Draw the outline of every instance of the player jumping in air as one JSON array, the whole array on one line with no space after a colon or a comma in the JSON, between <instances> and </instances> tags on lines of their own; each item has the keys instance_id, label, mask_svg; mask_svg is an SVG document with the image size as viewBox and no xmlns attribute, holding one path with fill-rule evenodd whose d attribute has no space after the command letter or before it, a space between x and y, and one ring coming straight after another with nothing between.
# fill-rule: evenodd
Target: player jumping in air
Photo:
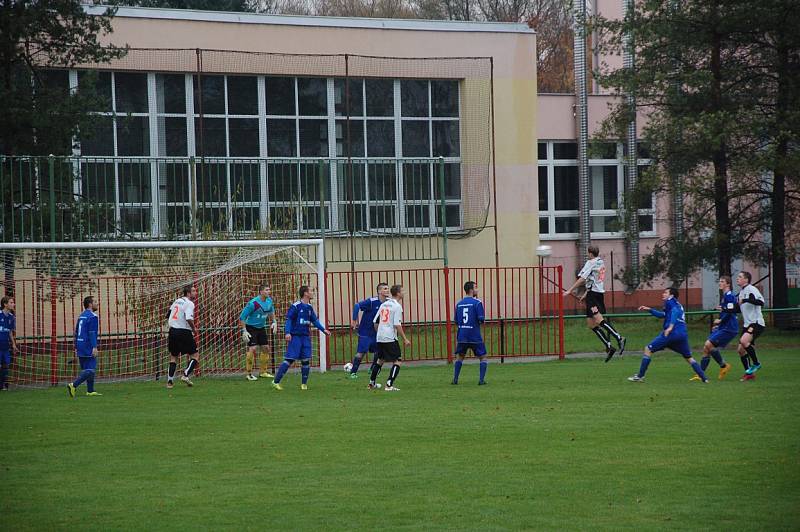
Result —
<instances>
[{"instance_id":1,"label":"player jumping in air","mask_svg":"<svg viewBox=\"0 0 800 532\"><path fill-rule=\"evenodd\" d=\"M457 386L462 364L469 349L480 360L479 385L486 385L485 378L488 365L487 351L483 341L480 328L485 320L485 314L482 302L477 298L478 292L477 283L468 280L464 285L465 297L457 303L455 309L454 320L458 328L457 341L455 352L457 359L454 365L454 374L452 384Z\"/></svg>"},{"instance_id":2,"label":"player jumping in air","mask_svg":"<svg viewBox=\"0 0 800 532\"><path fill-rule=\"evenodd\" d=\"M74 398L76 394L76 388L85 381L87 385L87 396L98 396L102 395L94 390L94 382L97 364L99 320L97 312L98 304L92 296L86 296L83 301L84 310L80 315L76 323L75 332L75 349L80 364L81 372L77 379L72 383L67 384L69 398Z\"/></svg>"},{"instance_id":3,"label":"player jumping in air","mask_svg":"<svg viewBox=\"0 0 800 532\"><path fill-rule=\"evenodd\" d=\"M579 277L571 287L564 292L565 297L571 294L578 287L585 285L586 291L580 299L586 301L586 309L587 325L603 343L606 353L605 362L609 361L617 351L611 344L610 338L612 337L616 340L620 356L624 353L626 341L625 337L621 336L609 322L604 319L603 315L606 311L604 303L604 282L606 271L603 260L599 256L599 248L593 244L586 249L589 258L579 273Z\"/></svg>"},{"instance_id":4,"label":"player jumping in air","mask_svg":"<svg viewBox=\"0 0 800 532\"><path fill-rule=\"evenodd\" d=\"M638 373L627 379L633 382L643 382L645 375L653 354L666 348L670 349L682 355L704 384L709 382L703 370L692 356L689 344L684 309L677 299L679 294L677 288L671 287L663 291L662 298L664 302L663 311L659 311L646 306L640 306L639 311L648 311L651 315L663 319L663 330L645 349Z\"/></svg>"},{"instance_id":5,"label":"player jumping in air","mask_svg":"<svg viewBox=\"0 0 800 532\"><path fill-rule=\"evenodd\" d=\"M0 301L0 391L7 391L7 379L12 359L12 355L17 349L15 330L16 329L15 308L15 298L8 296L4 296Z\"/></svg>"},{"instance_id":6,"label":"player jumping in air","mask_svg":"<svg viewBox=\"0 0 800 532\"><path fill-rule=\"evenodd\" d=\"M328 336L330 333L320 321L310 303L314 294L314 288L304 285L299 287L298 294L300 299L291 305L288 310L285 325L285 337L287 344L284 360L278 369L272 385L276 390L283 390L280 382L293 363L299 359L301 363L301 390L308 390L307 384L310 372L311 352L311 342L309 334L310 325L314 325L319 330Z\"/></svg>"},{"instance_id":7,"label":"player jumping in air","mask_svg":"<svg viewBox=\"0 0 800 532\"><path fill-rule=\"evenodd\" d=\"M353 309L351 326L353 330L357 330L359 338L355 356L352 361L352 367L350 375L351 380L358 377L357 373L362 359L367 352L373 354L373 366L375 361L375 354L377 349L376 336L376 331L373 324L378 310L382 303L388 299L390 290L387 283L382 282L377 285L376 290L377 295L359 302L355 305ZM361 313L361 318L358 322L359 312Z\"/></svg>"},{"instance_id":8,"label":"player jumping in air","mask_svg":"<svg viewBox=\"0 0 800 532\"><path fill-rule=\"evenodd\" d=\"M393 285L390 289L391 297L381 305L375 319L377 350L376 360L371 369L369 389L374 389L378 388L376 381L384 362L393 362L384 390L389 391L400 391L394 385L400 370L401 358L401 351L398 339L398 333L403 339L405 346L412 344L406 336L402 324L403 309L401 305L404 294L402 285Z\"/></svg>"},{"instance_id":9,"label":"player jumping in air","mask_svg":"<svg viewBox=\"0 0 800 532\"><path fill-rule=\"evenodd\" d=\"M168 348L170 355L167 388L173 388L173 382L179 358L181 354L189 356L188 364L180 378L189 387L193 386L190 376L199 363L199 355L195 338L196 330L194 321L195 301L198 295L197 288L192 285L188 285L183 288L183 296L175 300L170 307L168 321L169 328L168 339Z\"/></svg>"},{"instance_id":10,"label":"player jumping in air","mask_svg":"<svg viewBox=\"0 0 800 532\"><path fill-rule=\"evenodd\" d=\"M250 300L241 313L239 319L243 340L247 343L248 349L246 356L246 378L251 381L259 379L253 373L256 349L261 349L259 361L261 373L258 377L267 378L275 377L267 371L270 353L270 342L266 327L267 320L271 318L271 331L274 335L277 330L277 322L275 318L275 311L273 301L270 295L272 290L268 284L262 284L259 288L259 295Z\"/></svg>"},{"instance_id":11,"label":"player jumping in air","mask_svg":"<svg viewBox=\"0 0 800 532\"><path fill-rule=\"evenodd\" d=\"M757 357L755 347L755 340L765 331L765 323L762 312L765 301L760 291L751 284L752 278L750 272L742 271L737 275L736 282L741 289L738 295L738 301L743 318L744 325L738 348L741 361L745 369L745 373L740 380L746 381L755 379L755 373L762 367Z\"/></svg>"},{"instance_id":12,"label":"player jumping in air","mask_svg":"<svg viewBox=\"0 0 800 532\"><path fill-rule=\"evenodd\" d=\"M730 370L732 366L724 360L720 352L738 333L738 321L736 315L739 310L736 298L731 289L732 284L729 276L721 276L719 280L719 288L723 293L718 309L720 313L719 318L715 320L712 331L704 345L704 352L701 362L701 368L706 372L712 357L719 365L720 369L718 378L722 381ZM699 376L695 375L690 380L700 380Z\"/></svg>"}]
</instances>

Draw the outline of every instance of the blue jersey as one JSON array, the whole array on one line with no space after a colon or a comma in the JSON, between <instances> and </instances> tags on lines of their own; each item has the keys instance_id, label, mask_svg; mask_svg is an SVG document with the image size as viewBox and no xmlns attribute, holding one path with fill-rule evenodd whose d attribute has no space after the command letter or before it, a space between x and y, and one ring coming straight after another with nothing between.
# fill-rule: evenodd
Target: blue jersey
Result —
<instances>
[{"instance_id":1,"label":"blue jersey","mask_svg":"<svg viewBox=\"0 0 800 532\"><path fill-rule=\"evenodd\" d=\"M294 336L309 336L309 329L312 324L322 332L325 328L320 322L312 306L299 300L290 306L286 316L285 329L285 333Z\"/></svg>"},{"instance_id":2,"label":"blue jersey","mask_svg":"<svg viewBox=\"0 0 800 532\"><path fill-rule=\"evenodd\" d=\"M265 301L259 295L248 302L241 313L239 318L247 325L257 328L266 328L266 320L268 315L274 313L274 305L272 299L268 296Z\"/></svg>"},{"instance_id":3,"label":"blue jersey","mask_svg":"<svg viewBox=\"0 0 800 532\"><path fill-rule=\"evenodd\" d=\"M665 302L663 311L659 311L654 309L650 310L651 315L659 318L663 318L663 329L665 330L671 326L673 326L671 334L684 335L688 334L686 325L685 312L682 306L674 297L671 297Z\"/></svg>"},{"instance_id":4,"label":"blue jersey","mask_svg":"<svg viewBox=\"0 0 800 532\"><path fill-rule=\"evenodd\" d=\"M377 333L373 325L378 311L381 305L381 300L377 297L372 297L357 303L353 309L352 320L358 320L359 312L362 312L361 321L359 322L358 331L359 336L363 336L376 337Z\"/></svg>"},{"instance_id":5,"label":"blue jersey","mask_svg":"<svg viewBox=\"0 0 800 532\"><path fill-rule=\"evenodd\" d=\"M87 309L82 312L77 321L75 329L75 341L76 351L79 357L85 357L92 356L92 350L98 346L98 338L99 320L96 314L89 309Z\"/></svg>"},{"instance_id":6,"label":"blue jersey","mask_svg":"<svg viewBox=\"0 0 800 532\"><path fill-rule=\"evenodd\" d=\"M15 332L16 324L15 315L9 312L0 312L0 351L6 351L10 349L11 345L11 335L14 330Z\"/></svg>"},{"instance_id":7,"label":"blue jersey","mask_svg":"<svg viewBox=\"0 0 800 532\"><path fill-rule=\"evenodd\" d=\"M467 296L457 303L455 310L455 315L454 320L458 328L457 343L482 343L483 341L480 329L481 324L485 322L485 314L483 304L479 299L469 296Z\"/></svg>"},{"instance_id":8,"label":"blue jersey","mask_svg":"<svg viewBox=\"0 0 800 532\"><path fill-rule=\"evenodd\" d=\"M736 314L738 311L738 306L736 297L732 291L728 291L722 296L720 304L721 309L719 317L720 321L717 330L734 333L738 333L738 320Z\"/></svg>"}]
</instances>

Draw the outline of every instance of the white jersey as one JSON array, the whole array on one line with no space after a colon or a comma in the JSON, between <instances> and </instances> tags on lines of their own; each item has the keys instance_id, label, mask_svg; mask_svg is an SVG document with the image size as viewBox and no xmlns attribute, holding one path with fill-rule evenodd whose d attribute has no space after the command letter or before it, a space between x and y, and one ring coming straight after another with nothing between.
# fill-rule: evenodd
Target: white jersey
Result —
<instances>
[{"instance_id":1,"label":"white jersey","mask_svg":"<svg viewBox=\"0 0 800 532\"><path fill-rule=\"evenodd\" d=\"M168 322L168 326L171 328L192 330L187 321L194 319L194 312L195 306L192 301L185 297L177 298L170 307Z\"/></svg>"},{"instance_id":2,"label":"white jersey","mask_svg":"<svg viewBox=\"0 0 800 532\"><path fill-rule=\"evenodd\" d=\"M585 279L585 283L587 291L591 291L599 293L604 293L604 282L606 271L604 263L602 259L596 256L595 258L588 260L579 273L579 277Z\"/></svg>"},{"instance_id":3,"label":"white jersey","mask_svg":"<svg viewBox=\"0 0 800 532\"><path fill-rule=\"evenodd\" d=\"M394 299L390 298L381 304L375 317L373 323L378 323L377 336L376 340L380 343L390 343L397 340L397 333L395 327L402 324L402 317L403 311L402 306Z\"/></svg>"},{"instance_id":4,"label":"white jersey","mask_svg":"<svg viewBox=\"0 0 800 532\"><path fill-rule=\"evenodd\" d=\"M750 284L741 289L738 295L738 300L745 327L754 324L765 326L765 323L762 312L762 308L763 307L746 302L746 301L752 293L758 301L764 302L763 296L757 288Z\"/></svg>"}]
</instances>

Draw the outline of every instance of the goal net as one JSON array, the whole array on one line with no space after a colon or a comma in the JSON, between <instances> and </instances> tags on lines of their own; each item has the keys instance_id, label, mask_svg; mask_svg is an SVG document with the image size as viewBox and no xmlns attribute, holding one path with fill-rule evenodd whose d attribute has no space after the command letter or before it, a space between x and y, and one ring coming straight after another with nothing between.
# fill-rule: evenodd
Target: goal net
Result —
<instances>
[{"instance_id":1,"label":"goal net","mask_svg":"<svg viewBox=\"0 0 800 532\"><path fill-rule=\"evenodd\" d=\"M93 296L99 304L98 380L165 379L169 358L167 347L167 318L169 307L187 285L197 286L195 321L200 358L199 375L231 375L245 372L246 348L237 319L249 300L257 296L260 284L270 284L278 323L277 334L266 329L270 341L268 367L256 369L271 371L282 359L286 346L283 330L287 308L296 300L298 287L305 284L316 290L312 304L325 324L324 251L321 239L293 240L36 243L3 244L0 249L4 270L0 292L15 299L17 351L13 356L9 379L12 386L54 385L71 381L80 371L74 348L74 329L86 296ZM312 328L312 365L326 371L326 338Z\"/></svg>"}]
</instances>

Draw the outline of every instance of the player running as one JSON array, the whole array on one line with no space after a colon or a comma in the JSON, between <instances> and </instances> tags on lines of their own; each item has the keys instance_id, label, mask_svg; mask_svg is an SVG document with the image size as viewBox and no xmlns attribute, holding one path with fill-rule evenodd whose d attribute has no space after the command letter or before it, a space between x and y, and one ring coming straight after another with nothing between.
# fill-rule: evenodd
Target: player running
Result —
<instances>
[{"instance_id":1,"label":"player running","mask_svg":"<svg viewBox=\"0 0 800 532\"><path fill-rule=\"evenodd\" d=\"M99 321L97 312L99 306L92 296L86 296L83 301L84 310L80 315L76 323L74 339L75 343L76 355L79 361L81 372L74 382L67 384L69 398L74 398L76 394L76 388L83 382L87 382L87 396L99 396L103 395L94 390L94 382L97 364Z\"/></svg>"},{"instance_id":2,"label":"player running","mask_svg":"<svg viewBox=\"0 0 800 532\"><path fill-rule=\"evenodd\" d=\"M382 368L383 362L392 362L390 373L384 389L388 391L400 391L394 385L400 370L401 358L401 351L398 339L398 333L403 339L405 346L412 344L406 336L402 324L403 309L401 305L404 294L402 285L393 285L390 290L391 297L386 300L380 307L378 312L374 319L376 324L377 358L371 369L369 389L377 389L376 379Z\"/></svg>"},{"instance_id":3,"label":"player running","mask_svg":"<svg viewBox=\"0 0 800 532\"><path fill-rule=\"evenodd\" d=\"M483 341L480 328L485 320L485 314L482 302L477 298L478 292L478 285L472 281L467 281L464 285L465 297L457 303L455 309L454 320L458 328L457 341L455 352L457 359L454 365L454 373L452 384L457 386L462 364L469 349L480 360L479 385L486 385L485 377L488 366L487 351Z\"/></svg>"},{"instance_id":4,"label":"player running","mask_svg":"<svg viewBox=\"0 0 800 532\"><path fill-rule=\"evenodd\" d=\"M620 355L624 354L626 338L620 335L610 323L604 319L603 315L606 311L604 301L604 281L606 273L604 262L599 256L599 248L593 244L586 249L589 258L579 273L578 278L569 289L564 291L565 298L577 288L585 284L586 290L579 300L586 300L586 309L587 325L603 343L606 353L605 363L609 361L617 351L611 344L610 338L613 336L617 343Z\"/></svg>"},{"instance_id":5,"label":"player running","mask_svg":"<svg viewBox=\"0 0 800 532\"><path fill-rule=\"evenodd\" d=\"M762 312L762 308L765 302L764 298L760 291L751 284L752 276L750 272L742 271L736 277L737 284L741 289L738 295L738 301L743 318L744 325L738 348L741 361L745 369L745 373L740 380L746 381L755 379L755 373L762 367L757 357L755 347L755 340L765 331L765 323Z\"/></svg>"},{"instance_id":6,"label":"player running","mask_svg":"<svg viewBox=\"0 0 800 532\"><path fill-rule=\"evenodd\" d=\"M287 345L285 356L272 383L273 387L277 390L283 390L280 382L293 363L299 359L301 363L301 390L308 390L307 383L310 373L311 351L311 342L309 334L310 325L314 325L319 330L326 335L330 335L330 331L320 322L310 302L314 295L314 288L304 285L299 287L298 294L300 299L291 305L288 310L285 325L285 338Z\"/></svg>"},{"instance_id":7,"label":"player running","mask_svg":"<svg viewBox=\"0 0 800 532\"><path fill-rule=\"evenodd\" d=\"M738 333L738 321L736 315L738 308L736 298L731 289L732 285L730 276L721 276L719 280L719 288L723 294L718 309L720 313L719 318L714 321L714 325L710 334L704 345L704 354L701 360L701 368L706 372L712 357L719 365L720 369L718 379L724 379L732 367L729 363L726 363L720 352ZM695 381L701 379L696 375L689 380Z\"/></svg>"},{"instance_id":8,"label":"player running","mask_svg":"<svg viewBox=\"0 0 800 532\"><path fill-rule=\"evenodd\" d=\"M0 391L7 391L7 380L12 359L12 354L17 351L16 336L15 332L16 328L15 309L15 298L8 296L4 296L0 301Z\"/></svg>"},{"instance_id":9,"label":"player running","mask_svg":"<svg viewBox=\"0 0 800 532\"><path fill-rule=\"evenodd\" d=\"M248 348L246 356L246 378L250 381L255 381L259 378L274 378L272 374L268 372L268 365L270 354L270 337L267 333L266 325L267 319L271 320L271 333L275 334L277 330L277 324L274 305L271 296L271 288L269 284L262 284L259 288L259 295L250 300L240 314L239 323L242 330L242 338L247 344ZM253 374L256 350L260 348L259 363L261 372L258 377Z\"/></svg>"},{"instance_id":10,"label":"player running","mask_svg":"<svg viewBox=\"0 0 800 532\"><path fill-rule=\"evenodd\" d=\"M192 285L187 285L182 289L183 296L175 300L170 307L168 321L169 330L168 337L168 348L170 355L167 386L170 390L174 386L173 382L179 358L181 354L189 356L188 364L180 378L189 387L193 386L190 376L199 363L199 355L195 338L197 331L194 321L195 301L198 295L197 288Z\"/></svg>"},{"instance_id":11,"label":"player running","mask_svg":"<svg viewBox=\"0 0 800 532\"><path fill-rule=\"evenodd\" d=\"M638 373L627 379L632 382L643 382L645 375L653 354L666 348L681 354L699 377L704 384L709 382L700 366L692 356L689 344L684 310L678 299L679 292L677 288L671 287L663 291L662 298L664 302L663 311L659 311L646 306L640 306L639 311L648 311L651 315L663 319L663 332L656 337L645 349Z\"/></svg>"},{"instance_id":12,"label":"player running","mask_svg":"<svg viewBox=\"0 0 800 532\"><path fill-rule=\"evenodd\" d=\"M362 359L367 352L373 354L373 366L375 361L375 354L377 349L376 336L376 331L373 324L378 310L382 303L388 299L390 290L388 283L382 282L376 286L376 296L361 301L356 304L353 309L351 326L353 330L357 330L359 338L355 356L352 361L352 367L349 378L354 379L358 378L357 373ZM361 318L360 323L358 320L360 312Z\"/></svg>"}]
</instances>

